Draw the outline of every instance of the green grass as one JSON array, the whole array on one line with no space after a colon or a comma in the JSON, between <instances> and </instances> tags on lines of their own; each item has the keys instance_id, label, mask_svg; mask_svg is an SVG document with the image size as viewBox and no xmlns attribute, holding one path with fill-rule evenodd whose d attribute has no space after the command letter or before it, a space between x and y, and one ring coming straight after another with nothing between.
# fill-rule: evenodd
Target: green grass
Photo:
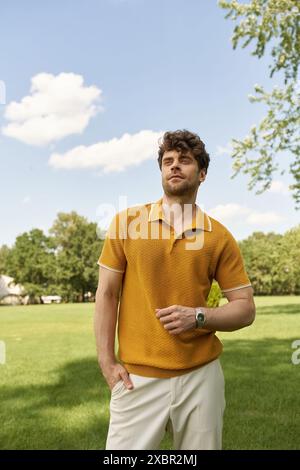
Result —
<instances>
[{"instance_id":1,"label":"green grass","mask_svg":"<svg viewBox=\"0 0 300 470\"><path fill-rule=\"evenodd\" d=\"M108 425L110 392L99 370L96 358L93 331L93 304L69 304L64 305L0 307L0 340L6 341L6 365L0 365L0 449L104 449ZM300 297L257 297L256 301L257 309L257 319L251 327L231 333L218 333L224 345L224 352L221 357L226 381L226 397L227 405L224 418L224 431L223 448L228 449L299 449L300 421L300 365L293 365L291 361L292 350L291 345L292 341L300 338ZM169 449L171 444L170 436L166 436L161 445L161 449Z\"/></svg>"}]
</instances>

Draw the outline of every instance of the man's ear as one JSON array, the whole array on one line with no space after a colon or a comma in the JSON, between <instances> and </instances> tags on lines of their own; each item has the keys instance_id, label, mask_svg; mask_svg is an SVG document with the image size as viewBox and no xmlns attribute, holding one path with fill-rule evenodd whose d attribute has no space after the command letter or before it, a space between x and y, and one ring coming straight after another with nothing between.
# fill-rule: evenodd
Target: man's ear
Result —
<instances>
[{"instance_id":1,"label":"man's ear","mask_svg":"<svg viewBox=\"0 0 300 470\"><path fill-rule=\"evenodd\" d=\"M200 169L199 178L199 183L201 183L205 181L206 177L206 173L204 169L202 169L201 171Z\"/></svg>"}]
</instances>

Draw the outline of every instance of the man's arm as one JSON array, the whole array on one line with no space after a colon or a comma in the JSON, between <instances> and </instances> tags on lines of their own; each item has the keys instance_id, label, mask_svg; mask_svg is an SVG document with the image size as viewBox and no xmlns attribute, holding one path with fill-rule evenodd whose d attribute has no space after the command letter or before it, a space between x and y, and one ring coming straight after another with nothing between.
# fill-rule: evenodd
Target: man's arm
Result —
<instances>
[{"instance_id":1,"label":"man's arm","mask_svg":"<svg viewBox=\"0 0 300 470\"><path fill-rule=\"evenodd\" d=\"M212 308L203 308L206 316L206 322L203 328L219 331L233 331L251 325L255 319L256 309L253 297L253 289L251 286L226 292L225 293L228 303L220 307Z\"/></svg>"},{"instance_id":2,"label":"man's arm","mask_svg":"<svg viewBox=\"0 0 300 470\"><path fill-rule=\"evenodd\" d=\"M253 298L253 291L252 286L224 292L228 300L227 304L220 307L211 308L198 306L203 309L206 317L204 328L209 330L220 331L232 331L237 330L252 324L255 318L255 314L256 310ZM156 315L163 325L166 330L171 334L178 334L196 327L195 312L195 308L176 305L161 309L156 309Z\"/></svg>"},{"instance_id":3,"label":"man's arm","mask_svg":"<svg viewBox=\"0 0 300 470\"><path fill-rule=\"evenodd\" d=\"M108 384L111 390L120 379L123 380L127 388L131 388L132 383L125 368L117 362L115 355L115 338L117 318L117 314L123 274L100 266L99 269L99 280L96 295L94 322L94 327L96 342L97 354L99 365Z\"/></svg>"}]
</instances>

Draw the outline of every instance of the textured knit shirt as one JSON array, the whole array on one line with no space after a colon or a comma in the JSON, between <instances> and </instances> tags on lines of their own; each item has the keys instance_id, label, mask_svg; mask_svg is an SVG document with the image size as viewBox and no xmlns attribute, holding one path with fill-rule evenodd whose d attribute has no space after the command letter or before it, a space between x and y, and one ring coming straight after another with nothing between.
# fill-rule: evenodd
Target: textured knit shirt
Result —
<instances>
[{"instance_id":1,"label":"textured knit shirt","mask_svg":"<svg viewBox=\"0 0 300 470\"><path fill-rule=\"evenodd\" d=\"M102 267L115 271L124 273L118 312L118 338L119 346L118 357L129 373L151 377L171 377L187 373L217 358L222 353L222 344L213 331L204 329L192 329L176 335L170 335L156 316L155 310L175 305L191 307L205 307L212 282L215 278L223 292L251 286L237 242L229 231L218 221L210 217L196 205L196 214L190 216L190 223L184 223L181 231L169 225L162 198L155 202L125 209L114 216L107 233L98 263Z\"/></svg>"}]
</instances>

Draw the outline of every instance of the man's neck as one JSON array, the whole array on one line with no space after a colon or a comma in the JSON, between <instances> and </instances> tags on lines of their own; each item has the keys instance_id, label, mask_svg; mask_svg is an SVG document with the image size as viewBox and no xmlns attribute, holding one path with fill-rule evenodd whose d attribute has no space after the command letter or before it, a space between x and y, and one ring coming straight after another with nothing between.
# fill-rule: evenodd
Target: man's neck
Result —
<instances>
[{"instance_id":1,"label":"man's neck","mask_svg":"<svg viewBox=\"0 0 300 470\"><path fill-rule=\"evenodd\" d=\"M184 204L192 204L194 207L196 200L196 194L191 195L179 196L169 196L164 193L163 196L163 203L166 204L170 205L170 206L174 204L179 204L182 208L183 210Z\"/></svg>"},{"instance_id":2,"label":"man's neck","mask_svg":"<svg viewBox=\"0 0 300 470\"><path fill-rule=\"evenodd\" d=\"M190 222L192 218L196 213L196 195L191 196L189 195L182 197L183 196L177 197L179 196L172 197L168 196L164 193L162 200L163 207L163 211L165 216L171 225L182 224L184 218L184 225ZM188 210L183 206L187 204Z\"/></svg>"}]
</instances>

